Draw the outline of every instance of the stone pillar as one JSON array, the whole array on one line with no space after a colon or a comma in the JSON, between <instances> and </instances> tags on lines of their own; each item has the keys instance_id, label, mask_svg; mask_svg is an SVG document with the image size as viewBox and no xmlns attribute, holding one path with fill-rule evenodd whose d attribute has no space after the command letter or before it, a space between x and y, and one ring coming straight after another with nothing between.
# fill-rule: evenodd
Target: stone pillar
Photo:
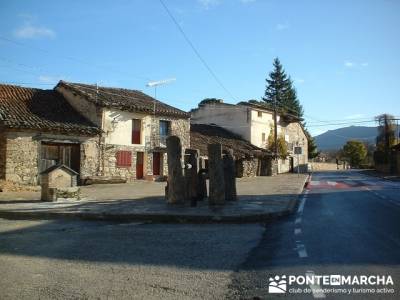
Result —
<instances>
[{"instance_id":1,"label":"stone pillar","mask_svg":"<svg viewBox=\"0 0 400 300\"><path fill-rule=\"evenodd\" d=\"M57 188L53 188L45 187L42 186L41 195L41 200L44 201L49 202L53 202L57 201Z\"/></svg>"},{"instance_id":2,"label":"stone pillar","mask_svg":"<svg viewBox=\"0 0 400 300\"><path fill-rule=\"evenodd\" d=\"M198 174L198 167L199 151L195 149L186 149L185 152L185 190L186 200L191 202L191 206L196 206L197 196Z\"/></svg>"},{"instance_id":3,"label":"stone pillar","mask_svg":"<svg viewBox=\"0 0 400 300\"><path fill-rule=\"evenodd\" d=\"M221 144L209 144L208 146L209 164L208 162L209 185L209 205L220 205L225 203L225 193L224 174L222 156L222 148Z\"/></svg>"},{"instance_id":4,"label":"stone pillar","mask_svg":"<svg viewBox=\"0 0 400 300\"><path fill-rule=\"evenodd\" d=\"M223 164L224 168L224 172L225 194L225 200L228 201L236 201L237 199L236 183L235 168L235 164L233 156L233 151L234 150L230 149L224 151Z\"/></svg>"},{"instance_id":5,"label":"stone pillar","mask_svg":"<svg viewBox=\"0 0 400 300\"><path fill-rule=\"evenodd\" d=\"M184 202L185 195L184 180L181 160L182 156L182 152L181 143L179 137L175 136L168 136L167 140L168 170L168 183L167 202L173 204L183 204Z\"/></svg>"},{"instance_id":6,"label":"stone pillar","mask_svg":"<svg viewBox=\"0 0 400 300\"><path fill-rule=\"evenodd\" d=\"M205 200L203 199L207 197L207 187L206 180L208 176L207 171L206 169L200 169L198 173L198 178L197 193L197 200L200 201Z\"/></svg>"}]
</instances>

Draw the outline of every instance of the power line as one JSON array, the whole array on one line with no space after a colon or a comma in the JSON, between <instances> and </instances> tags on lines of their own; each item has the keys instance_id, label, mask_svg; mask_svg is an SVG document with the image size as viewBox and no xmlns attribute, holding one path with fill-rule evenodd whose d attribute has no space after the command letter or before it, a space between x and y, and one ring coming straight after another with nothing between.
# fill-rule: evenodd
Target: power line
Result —
<instances>
[{"instance_id":1,"label":"power line","mask_svg":"<svg viewBox=\"0 0 400 300\"><path fill-rule=\"evenodd\" d=\"M20 82L8 81L4 81L6 82L1 82L1 84L18 85L49 85L54 86L54 84L52 83L43 83L27 82Z\"/></svg>"},{"instance_id":2,"label":"power line","mask_svg":"<svg viewBox=\"0 0 400 300\"><path fill-rule=\"evenodd\" d=\"M96 92L100 92L103 94L118 96L126 99L139 100L138 98L130 96L127 96L119 94L106 91L102 90L99 89L103 88L100 86L96 89L95 87L91 87L90 85L78 83L73 83L73 85L76 85L88 90ZM178 101L173 101L176 102L181 103L185 103L186 105L186 102ZM156 99L154 99L158 102L162 102ZM68 85L68 81L66 84ZM167 103L162 103L165 104Z\"/></svg>"},{"instance_id":3,"label":"power line","mask_svg":"<svg viewBox=\"0 0 400 300\"><path fill-rule=\"evenodd\" d=\"M309 122L314 124L323 123L340 122L344 122L349 121L347 122L355 121L372 120L375 118L373 117L367 117L363 118L351 118L337 119L329 120L313 121Z\"/></svg>"},{"instance_id":4,"label":"power line","mask_svg":"<svg viewBox=\"0 0 400 300\"><path fill-rule=\"evenodd\" d=\"M208 64L205 60L200 54L186 34L171 12L166 5L163 0L159 0L159 1L162 5L169 16L180 32L188 44L199 59L208 71L220 86L230 97L236 101L237 101L236 97L234 97L232 93L228 90Z\"/></svg>"},{"instance_id":5,"label":"power line","mask_svg":"<svg viewBox=\"0 0 400 300\"><path fill-rule=\"evenodd\" d=\"M342 138L350 140L352 139L355 140L361 140L359 139L365 140L363 139L368 140L374 138L376 138L376 135L367 137L351 137L340 135L337 134L330 131L328 131L323 134L328 134L336 136Z\"/></svg>"},{"instance_id":6,"label":"power line","mask_svg":"<svg viewBox=\"0 0 400 300\"><path fill-rule=\"evenodd\" d=\"M79 58L78 58L56 54L46 49L34 46L29 45L7 38L3 36L0 36L0 40L2 40L19 46L28 48L33 49L37 51L41 51L55 56L62 59L70 61L72 61L85 65L99 69L107 70L109 71L116 72L125 76L129 76L133 78L149 81L151 79L145 76L141 76L128 74L117 69L112 68L100 65L93 64Z\"/></svg>"},{"instance_id":7,"label":"power line","mask_svg":"<svg viewBox=\"0 0 400 300\"><path fill-rule=\"evenodd\" d=\"M358 121L350 122L334 123L330 123L314 125L308 125L308 127L322 127L327 126L344 125L355 124L364 123L368 123L377 122L374 120L371 120L367 121Z\"/></svg>"}]
</instances>

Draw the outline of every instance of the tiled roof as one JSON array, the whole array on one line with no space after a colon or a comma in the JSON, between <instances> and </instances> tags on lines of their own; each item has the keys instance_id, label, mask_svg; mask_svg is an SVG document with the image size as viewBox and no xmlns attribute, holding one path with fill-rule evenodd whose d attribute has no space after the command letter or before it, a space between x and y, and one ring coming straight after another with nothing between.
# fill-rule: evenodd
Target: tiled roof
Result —
<instances>
[{"instance_id":1,"label":"tiled roof","mask_svg":"<svg viewBox=\"0 0 400 300\"><path fill-rule=\"evenodd\" d=\"M0 125L8 128L23 129L35 129L45 131L69 132L93 135L99 132L98 128L80 114L65 100L61 94L53 90L45 90L9 85L0 84Z\"/></svg>"},{"instance_id":2,"label":"tiled roof","mask_svg":"<svg viewBox=\"0 0 400 300\"><path fill-rule=\"evenodd\" d=\"M244 158L268 156L270 155L270 152L265 149L258 148L234 133L216 125L200 124L191 124L190 140L191 144L191 148L200 150L200 155L208 156L207 146L210 144L221 143L223 150L228 149L232 149L236 158Z\"/></svg>"},{"instance_id":3,"label":"tiled roof","mask_svg":"<svg viewBox=\"0 0 400 300\"><path fill-rule=\"evenodd\" d=\"M142 112L160 115L171 116L181 118L189 118L191 115L186 112L164 103L153 98L140 91L127 89L106 87L85 84L60 81L57 86L60 86L68 89L75 93L80 95L99 106L104 107L114 108L122 110L137 112Z\"/></svg>"}]
</instances>

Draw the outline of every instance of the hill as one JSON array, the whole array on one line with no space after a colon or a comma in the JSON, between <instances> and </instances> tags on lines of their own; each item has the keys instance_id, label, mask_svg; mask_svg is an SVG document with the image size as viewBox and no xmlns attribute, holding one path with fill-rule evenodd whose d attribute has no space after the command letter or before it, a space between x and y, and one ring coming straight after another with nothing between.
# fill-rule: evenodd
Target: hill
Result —
<instances>
[{"instance_id":1,"label":"hill","mask_svg":"<svg viewBox=\"0 0 400 300\"><path fill-rule=\"evenodd\" d=\"M319 150L337 150L343 147L344 144L349 140L358 140L370 143L374 143L377 135L377 127L355 126L351 126L333 130L329 130L322 134L318 135L314 137Z\"/></svg>"}]
</instances>

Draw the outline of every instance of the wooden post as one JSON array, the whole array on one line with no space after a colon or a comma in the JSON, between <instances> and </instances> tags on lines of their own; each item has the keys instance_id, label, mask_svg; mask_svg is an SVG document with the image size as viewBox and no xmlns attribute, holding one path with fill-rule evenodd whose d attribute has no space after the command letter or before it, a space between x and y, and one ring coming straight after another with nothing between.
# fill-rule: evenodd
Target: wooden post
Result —
<instances>
[{"instance_id":1,"label":"wooden post","mask_svg":"<svg viewBox=\"0 0 400 300\"><path fill-rule=\"evenodd\" d=\"M181 143L179 137L175 136L169 136L166 141L167 143L167 150L168 172L168 189L166 197L168 203L173 204L183 204L185 199L184 179L183 174L181 157L182 159L182 152Z\"/></svg>"},{"instance_id":2,"label":"wooden post","mask_svg":"<svg viewBox=\"0 0 400 300\"><path fill-rule=\"evenodd\" d=\"M221 144L209 144L208 147L209 162L208 166L209 180L209 205L221 205L225 203L225 193L224 174L222 156L222 148Z\"/></svg>"},{"instance_id":3,"label":"wooden post","mask_svg":"<svg viewBox=\"0 0 400 300\"><path fill-rule=\"evenodd\" d=\"M224 151L223 161L224 171L225 194L225 200L228 201L236 201L237 199L236 183L235 168L235 164L233 156L233 151L234 150L230 149Z\"/></svg>"}]
</instances>

